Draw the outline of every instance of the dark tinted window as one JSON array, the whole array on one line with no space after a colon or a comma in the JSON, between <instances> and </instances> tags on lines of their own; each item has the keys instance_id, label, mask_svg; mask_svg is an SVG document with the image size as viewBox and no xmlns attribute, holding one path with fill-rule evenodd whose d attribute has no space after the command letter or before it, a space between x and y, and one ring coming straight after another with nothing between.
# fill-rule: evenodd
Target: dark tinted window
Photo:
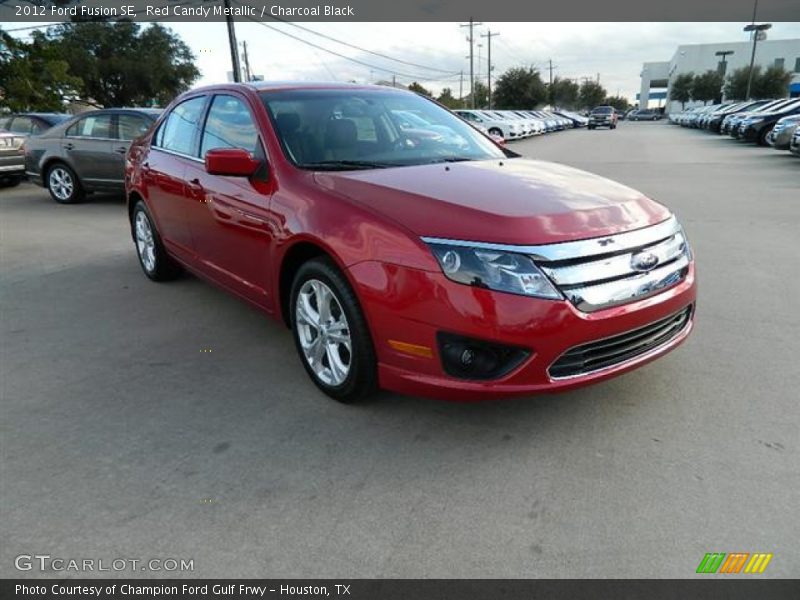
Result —
<instances>
[{"instance_id":1,"label":"dark tinted window","mask_svg":"<svg viewBox=\"0 0 800 600\"><path fill-rule=\"evenodd\" d=\"M207 97L201 96L184 101L173 109L161 126L157 138L157 145L165 149L189 155L195 155L195 141L200 129L200 120L205 103Z\"/></svg>"},{"instance_id":2,"label":"dark tinted window","mask_svg":"<svg viewBox=\"0 0 800 600\"><path fill-rule=\"evenodd\" d=\"M111 139L111 120L112 118L110 114L103 114L99 115L90 115L82 118L68 128L66 136L70 137L85 137L107 139Z\"/></svg>"},{"instance_id":3,"label":"dark tinted window","mask_svg":"<svg viewBox=\"0 0 800 600\"><path fill-rule=\"evenodd\" d=\"M603 114L612 113L614 109L611 107L598 107L592 110L592 112L596 114Z\"/></svg>"},{"instance_id":4,"label":"dark tinted window","mask_svg":"<svg viewBox=\"0 0 800 600\"><path fill-rule=\"evenodd\" d=\"M28 117L22 116L17 116L19 117L14 117L11 121L10 127L8 128L10 132L16 133L29 134L32 130L32 119Z\"/></svg>"},{"instance_id":5,"label":"dark tinted window","mask_svg":"<svg viewBox=\"0 0 800 600\"><path fill-rule=\"evenodd\" d=\"M118 117L118 138L126 141L131 140L145 133L149 128L151 121L140 115L128 114L120 114Z\"/></svg>"},{"instance_id":6,"label":"dark tinted window","mask_svg":"<svg viewBox=\"0 0 800 600\"><path fill-rule=\"evenodd\" d=\"M208 150L216 148L241 148L255 154L257 150L259 137L255 124L248 108L244 102L236 97L225 95L219 95L214 97L206 122L201 145L201 157L204 157Z\"/></svg>"}]
</instances>

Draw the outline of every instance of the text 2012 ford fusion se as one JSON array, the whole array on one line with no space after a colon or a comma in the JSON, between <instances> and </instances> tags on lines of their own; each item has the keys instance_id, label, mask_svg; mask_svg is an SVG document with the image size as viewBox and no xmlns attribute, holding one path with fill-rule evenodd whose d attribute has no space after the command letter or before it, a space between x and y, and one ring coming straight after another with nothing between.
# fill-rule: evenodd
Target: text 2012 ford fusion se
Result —
<instances>
[{"instance_id":1,"label":"text 2012 ford fusion se","mask_svg":"<svg viewBox=\"0 0 800 600\"><path fill-rule=\"evenodd\" d=\"M567 389L619 375L668 352L682 342L692 330L696 290L694 262L683 228L668 209L627 186L562 165L524 159L502 148L436 103L409 92L379 87L332 84L257 84L220 85L191 91L176 99L147 135L133 143L127 159L126 184L132 233L143 270L153 281L167 280L185 268L245 299L291 327L302 363L315 384L334 399L351 402L379 389L456 400L477 400ZM415 114L413 128L398 125L402 114Z\"/></svg>"}]
</instances>

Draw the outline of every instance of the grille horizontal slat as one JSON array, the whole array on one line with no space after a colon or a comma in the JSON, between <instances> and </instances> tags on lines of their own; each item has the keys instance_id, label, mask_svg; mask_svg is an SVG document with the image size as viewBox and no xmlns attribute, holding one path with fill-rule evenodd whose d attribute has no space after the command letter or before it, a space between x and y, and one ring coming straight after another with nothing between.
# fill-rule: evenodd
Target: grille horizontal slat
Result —
<instances>
[{"instance_id":1,"label":"grille horizontal slat","mask_svg":"<svg viewBox=\"0 0 800 600\"><path fill-rule=\"evenodd\" d=\"M552 378L563 378L586 374L623 363L652 350L668 342L685 328L691 316L692 307L689 306L678 313L645 326L619 335L574 347L563 354L550 366L549 373Z\"/></svg>"},{"instance_id":2,"label":"grille horizontal slat","mask_svg":"<svg viewBox=\"0 0 800 600\"><path fill-rule=\"evenodd\" d=\"M569 245L574 254L565 251L567 244L563 244L559 252L542 252L531 257L569 301L583 312L591 312L641 299L659 292L682 281L686 275L691 258L684 233L674 216L655 226L604 238Z\"/></svg>"}]
</instances>

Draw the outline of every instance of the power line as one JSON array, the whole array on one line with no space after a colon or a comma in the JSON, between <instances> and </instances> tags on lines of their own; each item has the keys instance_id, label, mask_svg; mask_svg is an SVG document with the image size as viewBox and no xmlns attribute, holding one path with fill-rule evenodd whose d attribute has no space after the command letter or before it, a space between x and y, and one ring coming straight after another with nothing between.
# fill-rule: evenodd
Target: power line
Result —
<instances>
[{"instance_id":1,"label":"power line","mask_svg":"<svg viewBox=\"0 0 800 600\"><path fill-rule=\"evenodd\" d=\"M450 77L421 77L417 75L405 73L371 64L318 45L273 26L250 17L244 17L252 22L293 39L297 41L341 58L368 68L400 76L405 78L422 82L434 81L435 82L443 81L458 76L459 72L453 72Z\"/></svg>"},{"instance_id":2,"label":"power line","mask_svg":"<svg viewBox=\"0 0 800 600\"><path fill-rule=\"evenodd\" d=\"M274 20L297 28L312 34L360 51L382 58L410 66L443 73L452 74L453 71L427 66L397 58L378 52L367 49L348 42L343 41L326 34L322 33L278 17L269 16Z\"/></svg>"}]
</instances>

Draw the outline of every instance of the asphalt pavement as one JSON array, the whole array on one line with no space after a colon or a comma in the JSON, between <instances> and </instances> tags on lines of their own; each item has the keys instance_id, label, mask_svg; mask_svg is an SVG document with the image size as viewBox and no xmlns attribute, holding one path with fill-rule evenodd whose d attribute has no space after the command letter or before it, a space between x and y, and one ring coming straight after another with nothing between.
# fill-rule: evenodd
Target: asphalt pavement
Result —
<instances>
[{"instance_id":1,"label":"asphalt pavement","mask_svg":"<svg viewBox=\"0 0 800 600\"><path fill-rule=\"evenodd\" d=\"M615 380L569 393L466 406L385 393L365 404L345 407L320 394L305 375L287 330L238 300L192 276L167 284L153 284L141 273L128 232L122 199L104 196L74 207L54 204L45 191L27 184L0 192L0 367L0 577L65 576L321 577L601 577L691 577L706 552L773 552L765 577L800 577L800 311L796 308L800 294L800 158L661 123L622 123L617 130L567 131L511 145L527 156L567 163L629 184L671 207L683 221L698 260L699 292L696 329L688 342L664 358ZM16 570L15 557L36 554L66 559L192 559L193 572Z\"/></svg>"}]
</instances>

